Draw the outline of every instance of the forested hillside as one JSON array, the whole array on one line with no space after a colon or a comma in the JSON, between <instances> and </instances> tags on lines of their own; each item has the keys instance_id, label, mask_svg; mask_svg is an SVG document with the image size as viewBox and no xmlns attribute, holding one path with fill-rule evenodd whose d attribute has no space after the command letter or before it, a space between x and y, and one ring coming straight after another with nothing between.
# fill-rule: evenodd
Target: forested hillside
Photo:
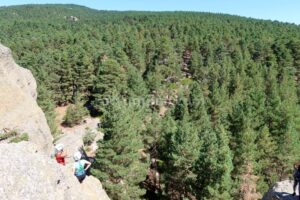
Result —
<instances>
[{"instance_id":1,"label":"forested hillside","mask_svg":"<svg viewBox=\"0 0 300 200\"><path fill-rule=\"evenodd\" d=\"M296 25L250 19L233 16L202 13L172 12L159 13L151 12L118 12L98 11L75 5L26 5L28 6L0 7L0 42L12 49L18 64L31 70L38 82L38 102L45 112L53 133L55 133L54 112L55 106L79 102L86 105L94 115L101 117L102 126L105 136L97 153L97 159L93 172L102 182L106 190L112 199L242 199L248 195L258 199L274 182L291 176L292 164L300 159L300 111L299 107L300 93L300 27Z\"/></svg>"}]
</instances>

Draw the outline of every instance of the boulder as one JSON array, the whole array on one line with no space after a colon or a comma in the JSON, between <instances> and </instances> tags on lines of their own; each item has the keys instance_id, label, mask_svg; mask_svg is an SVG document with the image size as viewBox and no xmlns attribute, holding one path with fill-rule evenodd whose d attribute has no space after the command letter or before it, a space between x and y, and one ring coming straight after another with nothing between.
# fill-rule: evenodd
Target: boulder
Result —
<instances>
[{"instance_id":1,"label":"boulder","mask_svg":"<svg viewBox=\"0 0 300 200\"><path fill-rule=\"evenodd\" d=\"M6 129L15 130L20 133L27 133L30 141L37 145L40 150L50 153L53 139L44 114L36 102L37 95L36 88L36 82L30 71L20 67L14 62L10 49L7 48L0 44L0 115L0 130Z\"/></svg>"},{"instance_id":2,"label":"boulder","mask_svg":"<svg viewBox=\"0 0 300 200\"><path fill-rule=\"evenodd\" d=\"M298 190L297 188L296 195L297 196L293 196L293 181L291 180L284 180L286 181L277 182L274 186L273 188L272 188L264 195L263 200L300 200Z\"/></svg>"}]
</instances>

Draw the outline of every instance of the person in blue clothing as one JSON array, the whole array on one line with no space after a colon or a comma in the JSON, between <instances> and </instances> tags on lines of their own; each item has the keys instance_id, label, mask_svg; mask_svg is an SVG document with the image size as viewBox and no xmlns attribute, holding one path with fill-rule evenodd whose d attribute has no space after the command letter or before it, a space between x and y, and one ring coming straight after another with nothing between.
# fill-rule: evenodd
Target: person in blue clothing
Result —
<instances>
[{"instance_id":1,"label":"person in blue clothing","mask_svg":"<svg viewBox=\"0 0 300 200\"><path fill-rule=\"evenodd\" d=\"M75 161L73 168L73 173L77 178L80 183L85 179L86 175L86 170L91 166L91 162L81 159L82 155L80 152L76 152L73 157Z\"/></svg>"}]
</instances>

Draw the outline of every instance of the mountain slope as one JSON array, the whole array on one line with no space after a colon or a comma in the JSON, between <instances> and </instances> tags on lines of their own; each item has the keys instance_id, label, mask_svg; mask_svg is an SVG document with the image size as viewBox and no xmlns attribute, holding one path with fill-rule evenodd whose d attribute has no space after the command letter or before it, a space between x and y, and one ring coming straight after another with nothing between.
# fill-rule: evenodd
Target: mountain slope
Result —
<instances>
[{"instance_id":1,"label":"mountain slope","mask_svg":"<svg viewBox=\"0 0 300 200\"><path fill-rule=\"evenodd\" d=\"M299 160L300 138L300 27L292 24L245 18L236 16L190 12L122 12L98 11L74 5L31 5L0 8L0 40L13 50L16 61L23 66L31 70L38 83L38 103L44 111L53 134L55 134L54 117L53 111L55 106L64 106L74 103L88 107L93 115L101 118L104 140L98 143L97 160L93 172L102 182L105 189L112 198L123 199L156 198L177 199L181 198L198 199L238 199L257 198L276 182L291 177L293 163ZM167 112L159 113L162 107Z\"/></svg>"}]
</instances>

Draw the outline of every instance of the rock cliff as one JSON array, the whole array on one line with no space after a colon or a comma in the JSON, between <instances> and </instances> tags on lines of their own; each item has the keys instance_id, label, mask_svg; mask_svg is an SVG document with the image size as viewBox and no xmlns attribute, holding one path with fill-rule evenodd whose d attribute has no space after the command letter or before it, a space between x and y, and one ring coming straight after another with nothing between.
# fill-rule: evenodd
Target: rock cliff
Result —
<instances>
[{"instance_id":1,"label":"rock cliff","mask_svg":"<svg viewBox=\"0 0 300 200\"><path fill-rule=\"evenodd\" d=\"M44 200L104 200L109 199L102 187L100 181L93 177L87 177L85 181L80 185L75 176L71 174L70 169L71 166L64 166L58 165L55 161L44 154L39 153L37 145L27 142L22 142L17 144L1 144L0 147L1 160L0 169L0 193L1 199L10 200L31 200L33 199Z\"/></svg>"},{"instance_id":2,"label":"rock cliff","mask_svg":"<svg viewBox=\"0 0 300 200\"><path fill-rule=\"evenodd\" d=\"M53 139L46 121L44 114L37 104L36 99L37 95L36 90L36 82L29 70L19 67L13 60L10 49L7 48L0 44L0 130L6 129L15 130L19 132L26 133L29 135L29 139L32 143L36 144L39 149L49 153L51 151Z\"/></svg>"},{"instance_id":3,"label":"rock cliff","mask_svg":"<svg viewBox=\"0 0 300 200\"><path fill-rule=\"evenodd\" d=\"M289 180L284 180L286 181L282 181L275 184L273 188L272 188L264 195L263 200L300 200L298 191L295 192L297 192L296 196L293 196L293 181Z\"/></svg>"},{"instance_id":4,"label":"rock cliff","mask_svg":"<svg viewBox=\"0 0 300 200\"><path fill-rule=\"evenodd\" d=\"M30 71L22 68L17 65L12 58L10 50L0 44L0 135L2 130L7 129L29 134L29 142L11 143L0 142L0 153L1 157L0 164L0 199L11 200L30 200L34 199L45 200L109 200L109 199L99 180L91 176L87 177L81 185L72 173L72 164L70 161L65 167L58 164L49 156L53 148L52 142L53 140L43 112L36 103L36 83Z\"/></svg>"}]
</instances>

